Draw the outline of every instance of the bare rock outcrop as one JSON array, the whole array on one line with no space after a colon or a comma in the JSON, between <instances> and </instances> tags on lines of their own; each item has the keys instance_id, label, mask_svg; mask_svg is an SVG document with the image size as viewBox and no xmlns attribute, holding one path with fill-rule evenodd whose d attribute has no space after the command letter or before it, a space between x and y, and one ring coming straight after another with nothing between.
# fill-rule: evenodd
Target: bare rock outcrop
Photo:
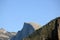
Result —
<instances>
[{"instance_id":1,"label":"bare rock outcrop","mask_svg":"<svg viewBox=\"0 0 60 40\"><path fill-rule=\"evenodd\" d=\"M17 34L15 32L13 35L13 32L9 32L2 28L0 28L0 40L10 40L10 38L14 36L15 35Z\"/></svg>"}]
</instances>

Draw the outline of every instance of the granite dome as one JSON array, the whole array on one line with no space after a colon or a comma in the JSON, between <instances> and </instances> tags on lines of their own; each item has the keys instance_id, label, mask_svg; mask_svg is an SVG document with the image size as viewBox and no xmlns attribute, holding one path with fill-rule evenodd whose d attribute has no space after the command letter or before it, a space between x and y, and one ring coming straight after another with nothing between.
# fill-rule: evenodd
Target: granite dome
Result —
<instances>
[{"instance_id":1,"label":"granite dome","mask_svg":"<svg viewBox=\"0 0 60 40\"><path fill-rule=\"evenodd\" d=\"M42 26L34 22L29 22L30 25L32 25L32 27L36 30L40 28Z\"/></svg>"}]
</instances>

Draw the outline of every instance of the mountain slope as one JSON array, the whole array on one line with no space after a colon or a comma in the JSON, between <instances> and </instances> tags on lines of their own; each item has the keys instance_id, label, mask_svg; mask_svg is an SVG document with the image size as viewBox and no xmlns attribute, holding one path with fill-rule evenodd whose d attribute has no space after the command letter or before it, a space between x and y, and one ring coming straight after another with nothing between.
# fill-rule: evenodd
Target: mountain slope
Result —
<instances>
[{"instance_id":1,"label":"mountain slope","mask_svg":"<svg viewBox=\"0 0 60 40\"><path fill-rule=\"evenodd\" d=\"M54 19L39 29L37 30L33 33L27 37L26 37L22 40L60 40L60 17L58 17Z\"/></svg>"}]
</instances>

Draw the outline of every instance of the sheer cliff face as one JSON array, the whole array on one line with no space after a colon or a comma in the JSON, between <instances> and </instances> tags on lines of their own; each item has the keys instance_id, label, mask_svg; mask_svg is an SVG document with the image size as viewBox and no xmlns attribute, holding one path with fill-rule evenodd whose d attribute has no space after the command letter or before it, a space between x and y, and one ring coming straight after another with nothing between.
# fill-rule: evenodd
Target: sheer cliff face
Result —
<instances>
[{"instance_id":1,"label":"sheer cliff face","mask_svg":"<svg viewBox=\"0 0 60 40\"><path fill-rule=\"evenodd\" d=\"M41 28L37 30L33 33L27 37L22 39L25 40L60 40L60 17L57 18L51 21L47 24L45 25Z\"/></svg>"},{"instance_id":2,"label":"sheer cliff face","mask_svg":"<svg viewBox=\"0 0 60 40\"><path fill-rule=\"evenodd\" d=\"M7 32L5 29L1 28L0 31L0 40L10 40L11 37L15 35L11 33L13 32ZM16 36L16 33L15 34Z\"/></svg>"},{"instance_id":3,"label":"sheer cliff face","mask_svg":"<svg viewBox=\"0 0 60 40\"><path fill-rule=\"evenodd\" d=\"M21 40L31 34L35 31L34 27L36 26L34 26L33 25L33 24L28 23L24 23L23 29L20 31L18 31L17 35L14 37L10 39L13 40ZM40 27L38 26L37 25L38 28L36 30L38 29ZM34 24L35 25L37 24Z\"/></svg>"}]
</instances>

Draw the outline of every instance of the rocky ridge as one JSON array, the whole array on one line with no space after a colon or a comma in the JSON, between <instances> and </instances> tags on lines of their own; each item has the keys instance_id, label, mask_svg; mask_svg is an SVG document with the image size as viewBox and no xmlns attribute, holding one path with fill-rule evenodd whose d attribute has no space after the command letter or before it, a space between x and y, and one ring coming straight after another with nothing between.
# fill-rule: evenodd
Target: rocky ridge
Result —
<instances>
[{"instance_id":1,"label":"rocky ridge","mask_svg":"<svg viewBox=\"0 0 60 40\"><path fill-rule=\"evenodd\" d=\"M13 35L13 32L9 32L2 28L0 28L0 40L10 40L10 38L14 36L15 35L17 34L15 32Z\"/></svg>"}]
</instances>

